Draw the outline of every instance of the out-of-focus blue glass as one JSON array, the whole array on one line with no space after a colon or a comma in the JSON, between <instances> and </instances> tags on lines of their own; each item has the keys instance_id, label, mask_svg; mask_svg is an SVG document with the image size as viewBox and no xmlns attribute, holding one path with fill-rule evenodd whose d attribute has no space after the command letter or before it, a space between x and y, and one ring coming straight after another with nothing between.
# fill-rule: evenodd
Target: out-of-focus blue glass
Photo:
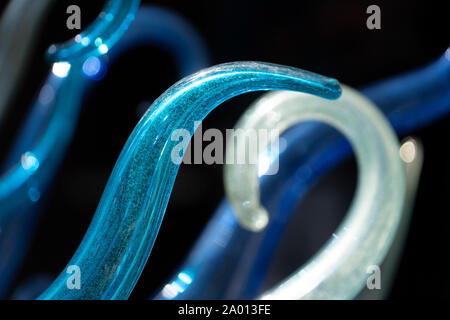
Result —
<instances>
[{"instance_id":1,"label":"out-of-focus blue glass","mask_svg":"<svg viewBox=\"0 0 450 320\"><path fill-rule=\"evenodd\" d=\"M84 60L82 68L83 74L88 80L99 80L104 77L109 65L115 61L126 51L143 44L150 44L166 50L170 55L174 57L180 78L184 77L208 66L209 60L207 49L201 37L192 25L175 12L162 7L145 5L140 8L133 23L117 45L106 55L109 59L103 59L94 55ZM51 72L45 83L42 87L28 117L27 118L3 167L4 171L13 166L25 150L34 144L47 124L50 116L55 107L54 99L64 78L56 76ZM86 92L95 82L87 81ZM84 92L79 92L82 97Z\"/></svg>"},{"instance_id":2,"label":"out-of-focus blue glass","mask_svg":"<svg viewBox=\"0 0 450 320\"><path fill-rule=\"evenodd\" d=\"M54 62L69 61L81 59L92 56L96 56L106 54L109 50L120 38L126 31L131 23L134 19L135 14L139 8L140 0L108 0L101 12L92 25L89 26L86 30L67 42L50 46L47 53L50 61Z\"/></svg>"},{"instance_id":3,"label":"out-of-focus blue glass","mask_svg":"<svg viewBox=\"0 0 450 320\"><path fill-rule=\"evenodd\" d=\"M92 67L86 69L86 63L96 60L106 52L90 51L89 56L78 57L75 49L69 61L53 63L52 72L40 93L31 117L16 144L7 163L14 166L0 178L0 224L4 223L4 219L12 213L18 212L31 202L35 202L39 199L41 191L41 185L45 185L52 176L49 172L53 171L56 163L63 153L69 137L71 137L76 120L83 90L86 85L86 74L92 71ZM105 33L105 38L111 46L125 31L125 28L133 18L139 1L114 1L109 1L104 12L113 14L107 19L101 14L89 29L97 36L100 29ZM58 54L63 50L71 51L72 47L62 44L54 53ZM53 112L49 112L49 107L56 106Z\"/></svg>"},{"instance_id":4,"label":"out-of-focus blue glass","mask_svg":"<svg viewBox=\"0 0 450 320\"><path fill-rule=\"evenodd\" d=\"M258 90L288 90L305 92L332 99L340 96L340 87L337 81L298 69L271 64L252 62L241 62L224 64L203 70L178 82L157 99L144 115L130 136L121 153L110 177L90 226L78 249L67 266L77 265L82 273L82 282L80 290L70 290L67 286L68 275L65 269L50 287L41 295L39 299L127 299L134 287L144 267L152 248L162 221L179 167L172 157L173 151L180 141L172 141L172 132L177 129L185 129L192 134L192 124L196 121L201 121L219 104L237 95Z\"/></svg>"},{"instance_id":5,"label":"out-of-focus blue glass","mask_svg":"<svg viewBox=\"0 0 450 320\"><path fill-rule=\"evenodd\" d=\"M261 293L261 285L265 277L270 261L288 222L295 209L306 194L320 178L345 159L351 155L351 148L347 141L334 131L323 124L310 122L292 129L283 135L287 143L286 147L280 155L278 175L263 175L260 182L261 200L270 214L269 224L265 230L259 233L252 233L239 226L232 208L227 200L223 200L187 257L185 261L170 280L162 285L161 290L153 297L157 299L251 299ZM433 123L450 112L450 49L443 56L425 68L376 83L360 91L371 100L386 114L396 131L400 135Z\"/></svg>"},{"instance_id":6,"label":"out-of-focus blue glass","mask_svg":"<svg viewBox=\"0 0 450 320\"><path fill-rule=\"evenodd\" d=\"M140 8L135 20L126 34L120 41L120 45L115 47L113 51L113 55L121 55L124 50L142 43L147 43L166 50L174 59L179 71L180 76L184 77L193 73L209 65L209 55L205 43L195 28L181 16L174 11L161 7L153 5L149 6L147 5Z\"/></svg>"},{"instance_id":7,"label":"out-of-focus blue glass","mask_svg":"<svg viewBox=\"0 0 450 320\"><path fill-rule=\"evenodd\" d=\"M174 56L181 77L208 66L208 57L206 47L194 28L179 15L167 9L156 6L142 6L137 13L135 21L118 43L107 53L108 59L104 59L96 53L87 58L81 59L79 63L70 65L70 69L65 75L67 64L56 64L41 89L3 167L4 172L14 166L16 168L24 163L26 167L36 167L32 174L22 176L22 180L14 184L9 184L0 177L0 183L4 188L4 196L0 198L0 255L0 297L4 297L12 282L25 253L38 217L37 207L63 158L72 137L81 105L81 100L96 82L92 80L99 80L106 74L107 64L112 63L122 55L124 51L141 44L151 44L165 49ZM45 158L38 158L33 151L34 146L44 143L48 145L47 151L53 151ZM62 88L70 92L74 100L66 101ZM51 123L59 123L58 131L53 130L49 133L43 134L52 128ZM68 81L69 72L74 86L70 89ZM186 59L182 59L179 51L186 53ZM10 199L16 199L13 203ZM37 175L38 171L43 173Z\"/></svg>"}]
</instances>

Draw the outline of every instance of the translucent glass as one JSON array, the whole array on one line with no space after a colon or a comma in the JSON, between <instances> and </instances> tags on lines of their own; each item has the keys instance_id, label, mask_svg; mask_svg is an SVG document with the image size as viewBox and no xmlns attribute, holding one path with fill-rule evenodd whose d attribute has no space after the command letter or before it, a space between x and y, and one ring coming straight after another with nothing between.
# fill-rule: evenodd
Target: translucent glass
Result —
<instances>
[{"instance_id":1,"label":"translucent glass","mask_svg":"<svg viewBox=\"0 0 450 320\"><path fill-rule=\"evenodd\" d=\"M389 250L382 263L379 267L382 273L380 281L380 288L376 290L371 290L366 287L356 296L356 299L372 300L376 299L378 300L388 298L398 270L409 228L411 215L413 210L417 188L419 183L423 160L423 148L421 143L412 137L408 137L402 143L400 147L399 153L405 168L406 186L405 203L399 226ZM369 272L366 276L370 276Z\"/></svg>"},{"instance_id":2,"label":"translucent glass","mask_svg":"<svg viewBox=\"0 0 450 320\"><path fill-rule=\"evenodd\" d=\"M79 93L83 91L85 84L85 78L82 71L86 58L97 57L105 53L97 50L92 50L92 46L86 45L82 51L78 50L77 40L56 47L54 54L60 57L72 58L64 62L54 63L52 67L52 74L49 79L51 88L59 88L58 94L52 99L54 104L59 107L53 114L39 140L21 155L19 163L15 162L15 166L0 178L0 224L4 223L9 214L22 211L24 206L28 206L39 199L41 185L46 183L52 175L48 172L54 170L58 161L61 157L70 138L77 118L81 97ZM101 35L109 46L113 45L123 34L134 17L134 13L138 9L139 1L129 1L113 0L108 2L103 12L85 34L91 37ZM85 55L83 50L88 50Z\"/></svg>"},{"instance_id":3,"label":"translucent glass","mask_svg":"<svg viewBox=\"0 0 450 320\"><path fill-rule=\"evenodd\" d=\"M57 167L73 134L81 104L81 99L94 83L90 80L106 69L106 63L98 58L98 53L84 59L72 61L72 64L66 64L69 68L66 75L57 74L61 64L53 64L53 71L48 77L41 90L31 111L30 116L24 126L3 168L8 172L0 178L0 223L4 222L7 217L34 204L37 200L30 199L30 189L42 194L45 190ZM125 51L134 46L144 43L167 48L172 55L176 57L177 66L181 76L186 76L195 70L199 70L208 64L208 55L201 39L192 27L176 14L168 10L152 6L148 7L144 6L138 14L138 18L124 37L120 44L108 53L109 60L113 62ZM96 72L88 73L86 65L97 60ZM35 166L22 166L22 161L34 162ZM179 51L186 53L186 60L179 57ZM74 97L70 102L65 98L67 93Z\"/></svg>"},{"instance_id":4,"label":"translucent glass","mask_svg":"<svg viewBox=\"0 0 450 320\"><path fill-rule=\"evenodd\" d=\"M229 202L225 198L219 205L197 241L173 276L162 284L162 288L154 297L158 299L252 299L261 293L261 286L281 237L291 218L301 202L315 184L332 169L353 153L349 144L327 126L320 123L306 123L291 129L283 135L286 144L280 155L278 175L265 175L260 177L260 189L264 206L270 213L269 225L259 233L249 232L238 225L234 211ZM374 102L387 116L397 133L404 134L424 126L432 124L450 112L450 55L448 50L444 55L426 67L384 80L362 89L361 93ZM179 273L189 273L194 280L188 284L181 283L178 277ZM184 289L178 292L163 290L173 284Z\"/></svg>"},{"instance_id":5,"label":"translucent glass","mask_svg":"<svg viewBox=\"0 0 450 320\"><path fill-rule=\"evenodd\" d=\"M125 32L134 19L135 14L139 8L140 0L108 0L103 9L92 25L74 38L64 43L51 45L48 51L48 58L53 62L70 61L76 59L84 59L86 56L106 54L109 50L120 38Z\"/></svg>"},{"instance_id":6,"label":"translucent glass","mask_svg":"<svg viewBox=\"0 0 450 320\"><path fill-rule=\"evenodd\" d=\"M0 220L2 232L0 234L0 255L4 258L0 259L0 297L4 297L18 269L38 217L37 209L65 154L76 126L78 115L82 105L81 100L91 90L99 76L103 76L107 67L116 61L126 50L144 44L149 44L166 49L175 59L176 65L181 76L185 76L194 71L205 67L208 63L208 54L201 38L193 27L180 16L170 10L155 6L142 6L136 15L136 19L121 39L108 53L107 61L94 55L83 60L76 65L71 65L70 74L62 78L51 72L42 87L3 167L5 172L11 168L21 170L21 157L27 152L37 159L39 166L34 173L26 176L18 183L9 183L14 176L7 175L0 177L0 183L4 188L3 197L0 197ZM35 150L37 146L48 142L50 154L37 158ZM66 101L61 94L68 91L75 97L76 101ZM52 131L46 134L41 135L53 127L58 123L59 131ZM77 85L68 88L69 83ZM181 51L186 56L180 56ZM95 68L89 67L91 63ZM72 81L68 82L69 76Z\"/></svg>"},{"instance_id":7,"label":"translucent glass","mask_svg":"<svg viewBox=\"0 0 450 320\"><path fill-rule=\"evenodd\" d=\"M68 276L64 270L50 287L41 295L39 299L126 299L134 288L150 253L162 221L179 166L171 160L172 149L179 143L171 140L171 135L174 130L183 128L190 131L194 122L202 119L222 102L237 95L256 90L290 90L306 92L329 98L337 98L340 94L338 81L298 69L270 64L254 62L241 62L225 64L203 70L176 83L154 102L132 133L122 151L107 184L91 224L82 242L68 265L77 265L81 270L83 279L80 290L68 290L66 283Z\"/></svg>"},{"instance_id":8,"label":"translucent glass","mask_svg":"<svg viewBox=\"0 0 450 320\"><path fill-rule=\"evenodd\" d=\"M322 121L335 127L347 137L352 145L358 162L359 176L357 190L347 216L331 239L327 243L310 261L277 287L262 295L263 299L296 299L305 298L328 299L345 299L355 297L366 283L367 276L366 269L372 265L380 265L392 242L400 220L404 201L405 187L404 171L399 154L399 146L394 133L386 120L373 104L356 91L346 86L342 86L342 96L336 101L328 101L315 97L297 93L273 93L247 111L237 128L268 129L276 128L281 132L301 121L312 120ZM259 203L259 186L258 166L251 164L239 165L227 163L224 167L225 190L243 226L253 230L261 229L260 220L268 222L268 214ZM234 151L250 153L252 148Z\"/></svg>"},{"instance_id":9,"label":"translucent glass","mask_svg":"<svg viewBox=\"0 0 450 320\"><path fill-rule=\"evenodd\" d=\"M0 26L0 126L3 122L3 119L6 113L18 86L24 74L28 60L31 56L32 50L38 33L41 29L42 23L52 4L55 0L41 0L37 1L21 0L10 0L1 17Z\"/></svg>"}]
</instances>

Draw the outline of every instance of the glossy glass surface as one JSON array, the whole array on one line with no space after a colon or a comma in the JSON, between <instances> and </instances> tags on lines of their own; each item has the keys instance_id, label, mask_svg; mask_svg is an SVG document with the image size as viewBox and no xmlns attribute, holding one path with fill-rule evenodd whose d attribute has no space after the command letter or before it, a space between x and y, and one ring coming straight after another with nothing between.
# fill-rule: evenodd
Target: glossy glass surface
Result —
<instances>
[{"instance_id":1,"label":"glossy glass surface","mask_svg":"<svg viewBox=\"0 0 450 320\"><path fill-rule=\"evenodd\" d=\"M120 38L126 31L133 20L140 4L140 0L108 0L103 9L92 25L73 39L61 44L53 44L48 50L48 57L50 61L57 62L70 61L76 59L83 59L89 56L106 54L109 50Z\"/></svg>"},{"instance_id":2,"label":"glossy glass surface","mask_svg":"<svg viewBox=\"0 0 450 320\"><path fill-rule=\"evenodd\" d=\"M293 213L310 189L316 184L319 179L352 154L350 146L347 142L329 128L319 123L308 123L288 131L283 136L286 142L286 148L280 154L279 172L272 176L265 175L260 178L260 190L264 206L270 214L269 225L260 233L249 232L238 225L234 212L229 202L224 199L217 208L211 219L181 266L153 297L157 299L253 299L261 292L261 286L278 243ZM381 81L361 90L362 94L374 102L387 116L397 133L404 134L433 123L450 112L450 55L448 50L443 56L426 67L395 77ZM181 282L177 274L188 272L193 280L188 284ZM172 288L183 288L176 291Z\"/></svg>"},{"instance_id":3,"label":"glossy glass surface","mask_svg":"<svg viewBox=\"0 0 450 320\"><path fill-rule=\"evenodd\" d=\"M354 298L365 285L367 278L366 268L373 265L380 265L391 245L399 224L403 208L405 188L404 170L400 160L399 147L395 134L384 117L379 112L376 106L356 91L342 84L342 97L335 101L329 101L305 94L286 92L276 92L269 95L246 111L236 127L238 129L249 130L276 129L282 132L301 121L316 120L327 123L336 128L348 138L356 155L359 172L357 189L352 203L345 219L329 241L313 258L277 287L262 295L263 299L299 299L303 298L322 299L343 299ZM265 221L268 221L268 213L260 204L258 165L248 163L244 164L224 164L225 191L242 224L251 230L257 230L261 228L259 215L266 215ZM251 159L252 148L239 149L242 145L234 144L235 153L243 152L247 154L247 159ZM261 149L266 149L272 141L267 140Z\"/></svg>"},{"instance_id":4,"label":"glossy glass surface","mask_svg":"<svg viewBox=\"0 0 450 320\"><path fill-rule=\"evenodd\" d=\"M144 267L158 233L179 166L171 160L172 149L179 143L170 139L173 130L182 128L190 130L194 121L202 120L211 111L222 102L237 95L256 90L290 90L306 92L329 98L337 98L340 94L339 84L336 80L320 76L303 70L271 64L254 62L241 62L224 64L204 70L182 80L173 86L154 102L132 133L121 153L105 189L91 224L81 244L68 265L77 265L83 273L83 282L80 290L68 290L66 283L68 276L64 270L53 284L41 295L39 299L126 299L132 291Z\"/></svg>"},{"instance_id":5,"label":"glossy glass surface","mask_svg":"<svg viewBox=\"0 0 450 320\"><path fill-rule=\"evenodd\" d=\"M39 173L26 176L19 185L6 183L12 177L7 175L0 178L0 183L5 189L4 197L0 199L0 226L2 230L0 234L0 253L2 257L0 264L0 297L4 297L22 260L39 216L38 210L49 185L61 162L72 138L82 104L82 99L86 96L98 80L103 78L109 65L113 63L125 52L131 48L144 44L150 44L167 49L168 53L176 57L175 61L181 77L208 65L208 55L204 43L193 27L180 16L170 10L156 6L142 6L136 15L135 21L117 44L107 54L107 60L95 55L81 60L76 71L73 65L69 69L79 86L67 89L67 77L69 73L63 77L58 76L52 71L40 91L3 167L4 172L14 168L20 168L20 162L23 154L32 150L39 144L46 143L42 138L54 135L53 139L47 139L49 146L46 150L52 150L51 158L39 158ZM72 91L77 100L72 102L63 99L61 88ZM49 130L50 123L60 122L58 132L52 131L45 136L41 134ZM56 73L63 72L63 68L55 68ZM184 52L185 56L181 56L179 52ZM69 110L72 116L66 116Z\"/></svg>"}]
</instances>

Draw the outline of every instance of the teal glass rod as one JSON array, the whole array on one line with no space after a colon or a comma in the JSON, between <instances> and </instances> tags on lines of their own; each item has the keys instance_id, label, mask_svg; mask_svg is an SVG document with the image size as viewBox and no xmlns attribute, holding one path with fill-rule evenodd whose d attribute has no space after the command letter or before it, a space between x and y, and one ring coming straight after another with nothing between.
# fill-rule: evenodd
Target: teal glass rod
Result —
<instances>
[{"instance_id":1,"label":"teal glass rod","mask_svg":"<svg viewBox=\"0 0 450 320\"><path fill-rule=\"evenodd\" d=\"M201 121L216 107L228 99L247 92L262 90L288 90L309 93L329 99L337 99L341 93L339 81L299 69L272 64L257 62L238 62L224 64L203 70L180 81L170 88L154 102L137 125L124 146L110 177L91 223L80 245L68 265L49 288L38 299L127 299L135 286L149 256L162 222L179 167L172 159L172 150L180 143L171 139L172 131L183 128L192 134L193 121ZM68 281L71 274L66 272L70 266L77 266L81 273L81 285L79 289L69 289Z\"/></svg>"}]
</instances>

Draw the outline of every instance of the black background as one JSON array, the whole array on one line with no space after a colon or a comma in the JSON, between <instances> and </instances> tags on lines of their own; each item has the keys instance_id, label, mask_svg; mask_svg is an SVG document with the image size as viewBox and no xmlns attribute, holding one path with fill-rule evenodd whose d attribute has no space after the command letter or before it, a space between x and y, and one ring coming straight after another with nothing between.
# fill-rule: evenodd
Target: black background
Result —
<instances>
[{"instance_id":1,"label":"black background","mask_svg":"<svg viewBox=\"0 0 450 320\"><path fill-rule=\"evenodd\" d=\"M261 0L255 1L206 0L202 1L141 1L145 3L162 5L180 13L197 28L208 46L212 64L240 60L258 60L294 66L336 78L341 82L357 88L378 80L421 66L443 54L449 43L447 13L442 3L427 1L303 1ZM38 231L16 282L16 287L35 274L57 275L64 267L76 249L91 219L113 166L125 142L138 120L137 107L141 102L153 100L178 79L174 62L167 53L149 45L129 52L110 68L106 77L85 100L77 131L67 155L49 192ZM408 240L391 298L424 297L449 297L448 265L449 239L448 195L450 178L447 157L449 116L434 125L413 133L425 145L425 162ZM221 166L183 165L179 173L159 236L145 270L131 298L143 299L156 290L183 259L223 195ZM299 231L288 229L270 272L267 285L279 281L303 263L310 251L318 249L336 227L352 198L357 172L352 160L341 166L320 183L302 205L295 218L309 223L307 227L318 231L315 238L300 238ZM46 22L27 75L20 88L7 124L1 128L0 154L4 155L49 69L44 57L45 50L51 43L63 41L76 34L66 29L66 7L71 4L80 5L82 12L82 28L86 27L102 9L103 1L65 1L58 1ZM203 128L232 128L241 113L260 94L248 94L233 99L214 111L203 123ZM381 7L382 30L366 29L366 9L372 3Z\"/></svg>"}]
</instances>

